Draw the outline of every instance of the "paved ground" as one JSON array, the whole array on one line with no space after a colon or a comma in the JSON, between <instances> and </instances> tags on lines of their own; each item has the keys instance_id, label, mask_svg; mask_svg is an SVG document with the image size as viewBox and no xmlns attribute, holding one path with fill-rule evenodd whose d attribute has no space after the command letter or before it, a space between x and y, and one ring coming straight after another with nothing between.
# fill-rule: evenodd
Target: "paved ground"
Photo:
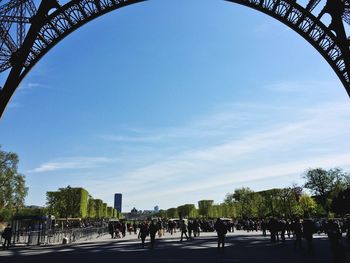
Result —
<instances>
[{"instance_id":1,"label":"paved ground","mask_svg":"<svg viewBox=\"0 0 350 263\"><path fill-rule=\"evenodd\" d=\"M142 250L140 241L136 239L134 235L128 236L124 239L112 239L108 236L93 240L69 245L38 247L13 248L7 251L0 251L0 262L44 262L48 263L61 262L81 262L85 263L94 262L148 262L146 263L169 262L189 263L196 262L229 262L233 263L242 262L297 263L295 262L321 263L332 262L327 238L324 236L315 236L314 242L315 252L313 255L309 255L305 250L294 250L293 241L288 239L285 244L279 243L274 244L270 243L269 237L264 237L259 233L248 233L241 231L227 234L225 253L218 253L216 247L216 238L214 233L204 233L199 237L190 241L179 242L179 233L171 237L168 233L164 238L156 239L156 248L152 250L148 248ZM350 262L350 254L347 261Z\"/></svg>"}]
</instances>

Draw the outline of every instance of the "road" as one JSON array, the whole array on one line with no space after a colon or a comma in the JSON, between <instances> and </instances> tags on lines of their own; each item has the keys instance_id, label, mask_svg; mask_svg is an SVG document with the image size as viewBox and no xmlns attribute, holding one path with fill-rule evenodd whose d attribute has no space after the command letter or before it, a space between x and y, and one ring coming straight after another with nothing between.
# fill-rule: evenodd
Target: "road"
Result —
<instances>
[{"instance_id":1,"label":"road","mask_svg":"<svg viewBox=\"0 0 350 263\"><path fill-rule=\"evenodd\" d=\"M66 245L39 247L19 247L13 248L7 251L0 251L0 262L44 262L48 263L79 262L87 263L94 262L140 262L144 263L171 262L187 263L200 262L226 262L237 263L246 262L293 263L297 262L320 263L327 263L332 262L328 240L326 236L319 235L315 235L314 242L314 255L307 254L305 242L303 250L295 250L293 244L293 240L288 238L284 244L280 243L271 243L268 237L263 237L260 232L249 233L242 231L227 234L225 253L218 253L215 233L202 233L201 236L191 240L179 242L179 232L173 236L168 234L164 237L156 239L156 247L152 250L148 247L144 249L141 248L141 244L135 235L128 236L124 239L112 239L108 236L84 242ZM347 262L350 262L349 257Z\"/></svg>"}]
</instances>

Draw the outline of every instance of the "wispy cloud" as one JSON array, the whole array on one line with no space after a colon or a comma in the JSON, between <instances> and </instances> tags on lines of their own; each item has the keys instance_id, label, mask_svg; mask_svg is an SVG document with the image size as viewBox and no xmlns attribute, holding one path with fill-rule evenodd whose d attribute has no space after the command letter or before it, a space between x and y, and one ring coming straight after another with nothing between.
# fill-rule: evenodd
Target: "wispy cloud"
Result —
<instances>
[{"instance_id":1,"label":"wispy cloud","mask_svg":"<svg viewBox=\"0 0 350 263\"><path fill-rule=\"evenodd\" d=\"M310 167L319 167L350 166L350 152L347 151L349 144L345 142L339 143L340 136L346 138L350 125L350 108L347 102L332 101L302 108L291 108L260 104L251 105L242 103L220 113L211 115L206 119L200 120L182 129L167 129L167 137L188 136L188 140L196 140L196 134L202 134L204 127L213 134L226 134L225 138L219 142L204 144L190 149L159 157L153 162L123 173L116 173L100 182L93 180L94 190L107 193L117 188L125 189L125 194L129 196L130 202L140 204L153 203L165 197L170 201L180 195L218 191L217 189L226 189L228 185L234 185L272 178L281 178L293 175L298 179L303 171ZM258 116L249 113L251 109L274 120L262 126L255 126L250 130L245 129L237 133L232 126L219 125L227 123L227 119L241 120L245 122L255 122ZM241 114L233 116L229 112L236 112L238 108L242 110ZM155 133L154 138L165 138L160 134ZM226 136L229 132L235 131L236 135ZM153 151L162 150L156 147ZM221 192L223 198L226 192Z\"/></svg>"},{"instance_id":2,"label":"wispy cloud","mask_svg":"<svg viewBox=\"0 0 350 263\"><path fill-rule=\"evenodd\" d=\"M60 170L84 169L86 169L98 167L104 164L105 164L117 161L118 159L113 158L99 157L71 157L69 158L60 158L52 161L46 162L33 169L26 171L29 173L37 173L50 172Z\"/></svg>"},{"instance_id":3,"label":"wispy cloud","mask_svg":"<svg viewBox=\"0 0 350 263\"><path fill-rule=\"evenodd\" d=\"M8 108L13 109L21 108L23 105L17 102L12 102L14 101L10 102L8 105Z\"/></svg>"},{"instance_id":4,"label":"wispy cloud","mask_svg":"<svg viewBox=\"0 0 350 263\"><path fill-rule=\"evenodd\" d=\"M42 86L40 83L36 83L30 82L28 83L24 83L20 85L18 89L20 90L18 91L25 91L34 89L39 87L43 87Z\"/></svg>"},{"instance_id":5,"label":"wispy cloud","mask_svg":"<svg viewBox=\"0 0 350 263\"><path fill-rule=\"evenodd\" d=\"M162 140L163 137L159 135L160 136L132 136L114 135L101 135L99 137L105 140L117 142L152 142Z\"/></svg>"},{"instance_id":6,"label":"wispy cloud","mask_svg":"<svg viewBox=\"0 0 350 263\"><path fill-rule=\"evenodd\" d=\"M325 93L323 92L329 93L329 88L330 86L334 86L335 81L333 80L312 80L308 81L281 81L269 84L264 86L265 89L270 91L284 93L301 93L305 94L310 92Z\"/></svg>"},{"instance_id":7,"label":"wispy cloud","mask_svg":"<svg viewBox=\"0 0 350 263\"><path fill-rule=\"evenodd\" d=\"M299 178L303 171L310 167L350 167L350 141L347 133L350 128L350 106L347 100L339 100L335 98L320 101L305 105L289 104L247 102L243 101L220 106L198 118L176 127L158 127L151 129L134 127L128 128L123 127L123 132L109 133L97 137L123 151L117 154L123 158L123 162L119 161L117 168L113 162L117 159L109 157L86 157L62 158L48 161L29 171L33 173L39 173L63 170L69 170L78 175L77 183L89 190L93 196L109 200L115 191L122 191L127 198L126 204L137 204L137 206L146 208L150 204L160 204L165 208L171 205L180 205L182 201L188 202L197 197L208 198L209 193L220 202L227 192L243 184L252 184L258 181L263 185L264 180L282 181L289 177ZM293 84L274 84L273 89L287 94L293 90ZM294 86L298 91L309 86L308 82ZM271 185L267 187L282 187L287 185ZM313 85L310 89L317 89ZM103 175L100 168L104 169Z\"/></svg>"}]
</instances>

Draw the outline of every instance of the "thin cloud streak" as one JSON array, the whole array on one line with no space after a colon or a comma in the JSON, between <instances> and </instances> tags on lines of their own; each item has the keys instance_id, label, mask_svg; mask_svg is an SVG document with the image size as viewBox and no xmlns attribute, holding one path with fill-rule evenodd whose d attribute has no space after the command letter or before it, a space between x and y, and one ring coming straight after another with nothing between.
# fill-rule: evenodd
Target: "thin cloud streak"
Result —
<instances>
[{"instance_id":1,"label":"thin cloud streak","mask_svg":"<svg viewBox=\"0 0 350 263\"><path fill-rule=\"evenodd\" d=\"M201 191L205 191L216 188L219 188L223 186L243 183L247 183L258 180L291 175L301 176L301 175L308 167L322 167L326 168L342 166L350 166L350 152L345 154L342 154L330 156L324 156L313 159L305 160L301 160L296 162L286 163L262 167L224 174L217 176L213 175L212 179L206 180L203 182L193 182L192 184L174 188L172 190L156 191L151 194L147 195L147 197L156 197L191 193ZM133 192L133 197L141 197Z\"/></svg>"},{"instance_id":2,"label":"thin cloud streak","mask_svg":"<svg viewBox=\"0 0 350 263\"><path fill-rule=\"evenodd\" d=\"M78 169L86 169L98 167L104 164L110 163L119 160L114 158L98 157L71 157L69 158L62 158L47 162L40 165L36 168L26 171L29 173L36 173L51 172L59 170Z\"/></svg>"},{"instance_id":3,"label":"thin cloud streak","mask_svg":"<svg viewBox=\"0 0 350 263\"><path fill-rule=\"evenodd\" d=\"M350 127L350 109L346 103L328 102L304 109L294 109L294 121L289 120L285 123L277 121L270 125L256 128L235 139L228 139L223 143L181 152L159 159L151 164L140 167L123 174L119 174L112 178L108 178L99 184L96 180L92 185L106 192L111 191L116 188L115 181L118 177L118 188L125 189L125 194L129 196L132 203L153 203L161 197L176 198L177 195L214 190L230 185L253 182L270 178L281 178L291 175L300 176L308 167L321 167L350 166L350 153L344 151L343 145L334 144L334 140L345 133ZM258 162L267 156L275 156L266 161ZM191 127L193 134L195 134L195 128ZM277 106L273 111L279 111ZM219 123L212 119L212 123ZM258 105L254 105L255 111ZM258 168L252 168L253 164ZM264 104L261 108L266 108ZM172 134L176 138L176 133Z\"/></svg>"}]
</instances>

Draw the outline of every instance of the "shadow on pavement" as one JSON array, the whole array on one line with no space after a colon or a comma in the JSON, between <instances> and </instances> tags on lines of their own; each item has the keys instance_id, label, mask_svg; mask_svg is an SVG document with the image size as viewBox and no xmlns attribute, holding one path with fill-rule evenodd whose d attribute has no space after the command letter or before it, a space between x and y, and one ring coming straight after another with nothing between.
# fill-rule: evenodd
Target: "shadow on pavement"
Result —
<instances>
[{"instance_id":1,"label":"shadow on pavement","mask_svg":"<svg viewBox=\"0 0 350 263\"><path fill-rule=\"evenodd\" d=\"M314 239L314 253L311 255L306 252L306 243L303 250L294 250L293 240L287 240L284 244L280 243L271 243L268 237L237 235L235 236L227 237L225 253L218 253L216 246L216 237L200 237L189 241L179 242L178 238L172 238L156 240L156 247L152 250L148 248L142 249L140 241L136 239L127 241L119 240L113 240L100 242L98 241L71 245L50 247L14 248L9 251L0 251L0 262L39 262L56 263L71 262L82 262L86 263L93 262L156 262L232 262L256 262L283 263L294 262L327 263L332 262L328 240L325 236Z\"/></svg>"}]
</instances>

